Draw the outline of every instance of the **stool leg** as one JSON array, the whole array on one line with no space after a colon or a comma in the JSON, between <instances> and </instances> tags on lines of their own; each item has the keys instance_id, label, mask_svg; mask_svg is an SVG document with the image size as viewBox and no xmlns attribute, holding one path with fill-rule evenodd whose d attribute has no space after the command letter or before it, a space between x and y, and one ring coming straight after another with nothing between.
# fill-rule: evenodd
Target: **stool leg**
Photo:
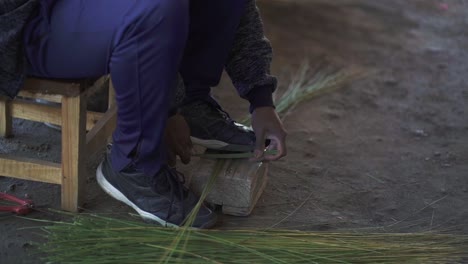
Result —
<instances>
[{"instance_id":1,"label":"stool leg","mask_svg":"<svg viewBox=\"0 0 468 264\"><path fill-rule=\"evenodd\" d=\"M112 83L112 79L110 79L109 82L108 99L108 109L111 109L116 103L115 92L114 87Z\"/></svg>"},{"instance_id":2,"label":"stool leg","mask_svg":"<svg viewBox=\"0 0 468 264\"><path fill-rule=\"evenodd\" d=\"M109 80L108 98L108 111L114 106L116 105L116 99L115 90L112 81L112 79ZM110 134L110 135L107 139L107 144L112 144L112 134Z\"/></svg>"},{"instance_id":3,"label":"stool leg","mask_svg":"<svg viewBox=\"0 0 468 264\"><path fill-rule=\"evenodd\" d=\"M12 136L12 122L11 109L10 104L8 99L4 98L0 98L0 136L3 137L8 137Z\"/></svg>"},{"instance_id":4,"label":"stool leg","mask_svg":"<svg viewBox=\"0 0 468 264\"><path fill-rule=\"evenodd\" d=\"M82 203L82 199L84 195L85 173L86 166L85 165L86 126L86 97L83 95L75 97L63 97L62 102L62 209L68 211L77 212Z\"/></svg>"}]
</instances>

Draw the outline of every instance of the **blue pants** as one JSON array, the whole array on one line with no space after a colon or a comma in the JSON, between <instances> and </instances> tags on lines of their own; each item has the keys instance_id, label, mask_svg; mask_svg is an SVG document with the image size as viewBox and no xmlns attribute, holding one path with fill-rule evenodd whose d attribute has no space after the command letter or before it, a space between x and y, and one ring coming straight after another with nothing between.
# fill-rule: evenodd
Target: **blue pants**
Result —
<instances>
[{"instance_id":1,"label":"blue pants","mask_svg":"<svg viewBox=\"0 0 468 264\"><path fill-rule=\"evenodd\" d=\"M118 108L117 127L113 135L112 161L115 171L121 171L131 164L149 175L154 175L166 162L166 150L164 146L163 137L170 103L175 87L176 76L179 71L186 85L187 95L200 98L209 96L210 88L218 84L240 20L244 10L245 0L110 0L88 1L69 0L65 1L42 0L39 14L32 19L24 31L25 47L30 66L29 75L50 78L86 78L97 77L110 73L115 89Z\"/></svg>"}]
</instances>

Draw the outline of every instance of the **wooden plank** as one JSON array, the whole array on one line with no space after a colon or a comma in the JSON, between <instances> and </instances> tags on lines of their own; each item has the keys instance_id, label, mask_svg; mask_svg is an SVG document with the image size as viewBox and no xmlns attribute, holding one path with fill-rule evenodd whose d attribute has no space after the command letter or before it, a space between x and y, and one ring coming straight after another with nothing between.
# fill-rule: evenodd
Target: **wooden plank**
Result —
<instances>
[{"instance_id":1,"label":"wooden plank","mask_svg":"<svg viewBox=\"0 0 468 264\"><path fill-rule=\"evenodd\" d=\"M112 79L109 79L108 99L108 110L113 109L111 108L115 106L117 109L117 106L115 90L114 86L112 82ZM112 138L110 135L107 139L107 143L110 144L112 143Z\"/></svg>"},{"instance_id":2,"label":"wooden plank","mask_svg":"<svg viewBox=\"0 0 468 264\"><path fill-rule=\"evenodd\" d=\"M98 123L100 119L102 119L104 115L104 113L89 111L87 111L86 120L86 129L87 131L91 131L96 124Z\"/></svg>"},{"instance_id":3,"label":"wooden plank","mask_svg":"<svg viewBox=\"0 0 468 264\"><path fill-rule=\"evenodd\" d=\"M10 177L28 180L50 183L55 184L61 184L62 180L62 174L61 165L59 164L43 161L32 159L13 157L4 154L0 154L0 175Z\"/></svg>"},{"instance_id":4,"label":"wooden plank","mask_svg":"<svg viewBox=\"0 0 468 264\"><path fill-rule=\"evenodd\" d=\"M27 78L22 89L24 91L35 94L64 95L64 96L73 97L80 95L84 91L86 87L89 82L88 80L57 80L34 78Z\"/></svg>"},{"instance_id":5,"label":"wooden plank","mask_svg":"<svg viewBox=\"0 0 468 264\"><path fill-rule=\"evenodd\" d=\"M24 119L33 121L49 123L59 125L61 125L61 112L59 106L55 106L39 104L31 101L18 100L14 100L12 103L12 117L17 118Z\"/></svg>"},{"instance_id":6,"label":"wooden plank","mask_svg":"<svg viewBox=\"0 0 468 264\"><path fill-rule=\"evenodd\" d=\"M20 100L13 100L11 108L11 113L13 117L23 119L39 122L48 123L61 126L62 120L62 114L60 106L47 105L35 103L35 102ZM87 130L91 130L98 121L104 114L102 113L89 111L87 115L86 128Z\"/></svg>"},{"instance_id":7,"label":"wooden plank","mask_svg":"<svg viewBox=\"0 0 468 264\"><path fill-rule=\"evenodd\" d=\"M85 129L86 121L86 97L82 95L75 97L64 97L62 100L62 183L62 209L73 212L77 212L83 201L84 196L85 172L85 137L86 133Z\"/></svg>"},{"instance_id":8,"label":"wooden plank","mask_svg":"<svg viewBox=\"0 0 468 264\"><path fill-rule=\"evenodd\" d=\"M62 97L62 95L46 94L34 93L27 91L20 91L18 95L18 97L22 98L35 99L39 99L55 103L61 103Z\"/></svg>"},{"instance_id":9,"label":"wooden plank","mask_svg":"<svg viewBox=\"0 0 468 264\"><path fill-rule=\"evenodd\" d=\"M10 100L6 98L0 98L0 136L3 137L8 137L12 136L12 118L11 113Z\"/></svg>"},{"instance_id":10,"label":"wooden plank","mask_svg":"<svg viewBox=\"0 0 468 264\"><path fill-rule=\"evenodd\" d=\"M106 87L106 83L108 82L110 78L109 75L105 75L98 79L88 87L86 89L86 95L88 98L90 97L102 89L103 89ZM91 81L90 82L91 84Z\"/></svg>"},{"instance_id":11,"label":"wooden plank","mask_svg":"<svg viewBox=\"0 0 468 264\"><path fill-rule=\"evenodd\" d=\"M88 156L91 156L102 148L107 144L109 138L112 134L115 129L117 120L117 108L118 107L114 106L107 111L104 115L97 123L92 130L87 133L86 138L86 152Z\"/></svg>"},{"instance_id":12,"label":"wooden plank","mask_svg":"<svg viewBox=\"0 0 468 264\"><path fill-rule=\"evenodd\" d=\"M109 79L109 83L108 100L108 109L110 109L114 106L116 105L116 96L114 86L111 79L110 81Z\"/></svg>"}]
</instances>

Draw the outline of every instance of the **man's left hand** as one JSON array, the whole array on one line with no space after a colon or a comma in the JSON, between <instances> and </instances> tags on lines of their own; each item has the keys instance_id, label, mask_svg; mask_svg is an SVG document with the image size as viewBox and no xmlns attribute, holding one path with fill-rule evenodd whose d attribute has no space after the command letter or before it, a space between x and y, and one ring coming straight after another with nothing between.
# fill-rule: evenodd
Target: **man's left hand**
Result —
<instances>
[{"instance_id":1,"label":"man's left hand","mask_svg":"<svg viewBox=\"0 0 468 264\"><path fill-rule=\"evenodd\" d=\"M254 160L259 161L274 161L286 156L287 152L286 143L286 138L287 134L278 115L273 107L257 107L252 114L252 124L256 137L256 144L254 154ZM270 144L268 148L271 150L276 150L275 155L264 155L265 145L265 140L270 139Z\"/></svg>"}]
</instances>

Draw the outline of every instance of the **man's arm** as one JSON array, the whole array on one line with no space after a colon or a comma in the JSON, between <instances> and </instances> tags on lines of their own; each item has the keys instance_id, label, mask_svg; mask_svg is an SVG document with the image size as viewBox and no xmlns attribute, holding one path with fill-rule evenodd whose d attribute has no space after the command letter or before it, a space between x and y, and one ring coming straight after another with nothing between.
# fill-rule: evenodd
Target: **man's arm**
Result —
<instances>
[{"instance_id":1,"label":"man's arm","mask_svg":"<svg viewBox=\"0 0 468 264\"><path fill-rule=\"evenodd\" d=\"M276 78L270 75L270 66L272 58L272 48L269 41L264 34L263 24L255 0L248 0L246 6L244 14L241 19L229 57L225 68L238 92L241 97L248 100L251 104L250 111L251 112L258 107L273 106L272 94L276 88L277 82Z\"/></svg>"},{"instance_id":2,"label":"man's arm","mask_svg":"<svg viewBox=\"0 0 468 264\"><path fill-rule=\"evenodd\" d=\"M272 94L276 88L277 82L276 78L270 75L270 66L272 58L272 48L269 41L264 34L263 24L255 0L248 0L245 11L236 34L234 43L226 65L226 70L230 77L240 96L246 99L250 102L250 111L252 114L252 124L256 137L256 143L254 155L254 160L258 161L263 160L271 161L279 159L287 154L286 143L286 132L274 108ZM265 139L270 139L270 144L269 148L277 150L276 154L269 156L264 156L265 144Z\"/></svg>"}]
</instances>

